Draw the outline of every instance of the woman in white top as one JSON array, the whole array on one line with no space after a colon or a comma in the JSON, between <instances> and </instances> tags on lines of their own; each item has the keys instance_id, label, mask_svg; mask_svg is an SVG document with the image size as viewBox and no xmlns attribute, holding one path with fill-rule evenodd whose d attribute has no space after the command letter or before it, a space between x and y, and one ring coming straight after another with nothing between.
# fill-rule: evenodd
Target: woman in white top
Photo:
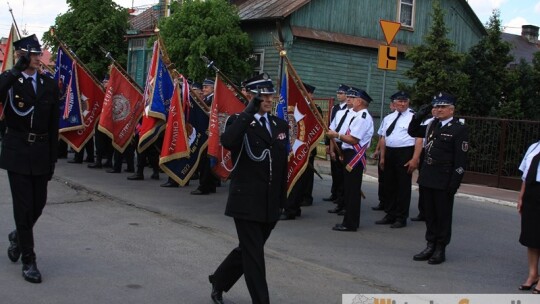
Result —
<instances>
[{"instance_id":1,"label":"woman in white top","mask_svg":"<svg viewBox=\"0 0 540 304\"><path fill-rule=\"evenodd\" d=\"M520 165L519 169L523 172L522 179L523 180L521 190L519 195L517 208L521 216L521 232L519 242L523 245L527 247L528 265L529 270L527 279L524 284L519 287L519 290L529 290L538 284L539 278L538 267L540 255L540 157L540 141L531 145L528 149ZM540 294L540 289L534 288L532 292L535 294Z\"/></svg>"}]
</instances>

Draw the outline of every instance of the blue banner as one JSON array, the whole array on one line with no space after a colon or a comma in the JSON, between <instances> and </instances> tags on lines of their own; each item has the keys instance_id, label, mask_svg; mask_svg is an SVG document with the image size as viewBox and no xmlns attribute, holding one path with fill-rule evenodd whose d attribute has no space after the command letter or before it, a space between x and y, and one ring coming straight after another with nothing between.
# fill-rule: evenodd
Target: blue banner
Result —
<instances>
[{"instance_id":1,"label":"blue banner","mask_svg":"<svg viewBox=\"0 0 540 304\"><path fill-rule=\"evenodd\" d=\"M60 89L60 98L59 111L60 115L59 124L59 131L61 132L81 129L84 128L81 110L81 105L77 77L74 68L76 62L68 55L68 51L61 46L58 50L55 73L54 78Z\"/></svg>"}]
</instances>

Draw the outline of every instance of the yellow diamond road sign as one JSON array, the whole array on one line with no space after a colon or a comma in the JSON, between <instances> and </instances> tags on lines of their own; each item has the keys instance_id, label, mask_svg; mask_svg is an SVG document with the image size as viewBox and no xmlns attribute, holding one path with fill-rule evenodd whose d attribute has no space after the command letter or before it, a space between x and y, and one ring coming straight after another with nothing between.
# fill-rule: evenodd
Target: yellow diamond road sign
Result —
<instances>
[{"instance_id":1,"label":"yellow diamond road sign","mask_svg":"<svg viewBox=\"0 0 540 304\"><path fill-rule=\"evenodd\" d=\"M386 20L380 20L380 25L383 31L387 44L390 45L397 33L400 29L401 25L399 22L390 21Z\"/></svg>"}]
</instances>

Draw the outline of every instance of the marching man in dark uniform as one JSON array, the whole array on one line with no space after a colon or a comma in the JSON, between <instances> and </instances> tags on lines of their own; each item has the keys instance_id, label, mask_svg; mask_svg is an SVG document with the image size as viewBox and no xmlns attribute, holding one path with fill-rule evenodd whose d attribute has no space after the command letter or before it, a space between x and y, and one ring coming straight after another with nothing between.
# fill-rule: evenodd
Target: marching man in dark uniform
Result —
<instances>
[{"instance_id":1,"label":"marching man in dark uniform","mask_svg":"<svg viewBox=\"0 0 540 304\"><path fill-rule=\"evenodd\" d=\"M422 121L430 112L429 104L424 106L414 115L409 127L409 134L414 137L426 137L426 143L424 148L425 156L419 175L418 182L425 203L426 233L427 247L421 252L412 258L416 261L423 261L428 260L428 264L439 264L445 261L445 248L449 244L451 236L454 196L461 183L465 170L468 147L468 128L461 122L453 117L455 108L456 99L448 93L439 93L433 99L432 104L435 109L435 118L429 125L421 125Z\"/></svg>"},{"instance_id":2,"label":"marching man in dark uniform","mask_svg":"<svg viewBox=\"0 0 540 304\"><path fill-rule=\"evenodd\" d=\"M33 35L14 42L14 46L19 60L11 70L6 71L0 75L0 101L4 102L7 131L3 141L0 157L0 168L7 169L12 196L16 229L8 235L10 244L8 251L8 256L12 263L22 259L22 274L25 280L34 283L40 283L42 278L36 264L36 256L34 250L33 228L41 214L46 203L48 182L52 177L57 158L59 90L53 80L38 73L42 54L41 47L36 36Z\"/></svg>"},{"instance_id":3,"label":"marching man in dark uniform","mask_svg":"<svg viewBox=\"0 0 540 304\"><path fill-rule=\"evenodd\" d=\"M239 244L226 258L209 278L212 285L211 297L214 303L223 303L222 293L228 291L243 274L253 303L270 303L266 277L264 251L264 245L280 216L280 209L284 206L286 199L288 126L286 122L270 114L272 107L272 100L275 90L270 79L250 82L246 85L247 89L260 94L252 99L243 112L229 118L224 132L221 136L221 144L232 152L233 163L237 162L230 176L231 180L228 199L225 214L234 218Z\"/></svg>"}]
</instances>

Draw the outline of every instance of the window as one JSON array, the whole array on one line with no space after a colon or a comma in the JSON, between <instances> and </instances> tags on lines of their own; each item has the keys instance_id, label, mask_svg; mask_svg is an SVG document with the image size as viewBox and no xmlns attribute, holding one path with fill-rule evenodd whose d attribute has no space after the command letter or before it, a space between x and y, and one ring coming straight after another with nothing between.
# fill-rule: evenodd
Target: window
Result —
<instances>
[{"instance_id":1,"label":"window","mask_svg":"<svg viewBox=\"0 0 540 304\"><path fill-rule=\"evenodd\" d=\"M264 63L264 49L254 49L253 53L250 57L253 63L253 74L256 75L260 75L258 74L265 72L263 71Z\"/></svg>"},{"instance_id":2,"label":"window","mask_svg":"<svg viewBox=\"0 0 540 304\"><path fill-rule=\"evenodd\" d=\"M399 20L402 26L405 27L413 28L414 26L414 0L399 0Z\"/></svg>"}]
</instances>

